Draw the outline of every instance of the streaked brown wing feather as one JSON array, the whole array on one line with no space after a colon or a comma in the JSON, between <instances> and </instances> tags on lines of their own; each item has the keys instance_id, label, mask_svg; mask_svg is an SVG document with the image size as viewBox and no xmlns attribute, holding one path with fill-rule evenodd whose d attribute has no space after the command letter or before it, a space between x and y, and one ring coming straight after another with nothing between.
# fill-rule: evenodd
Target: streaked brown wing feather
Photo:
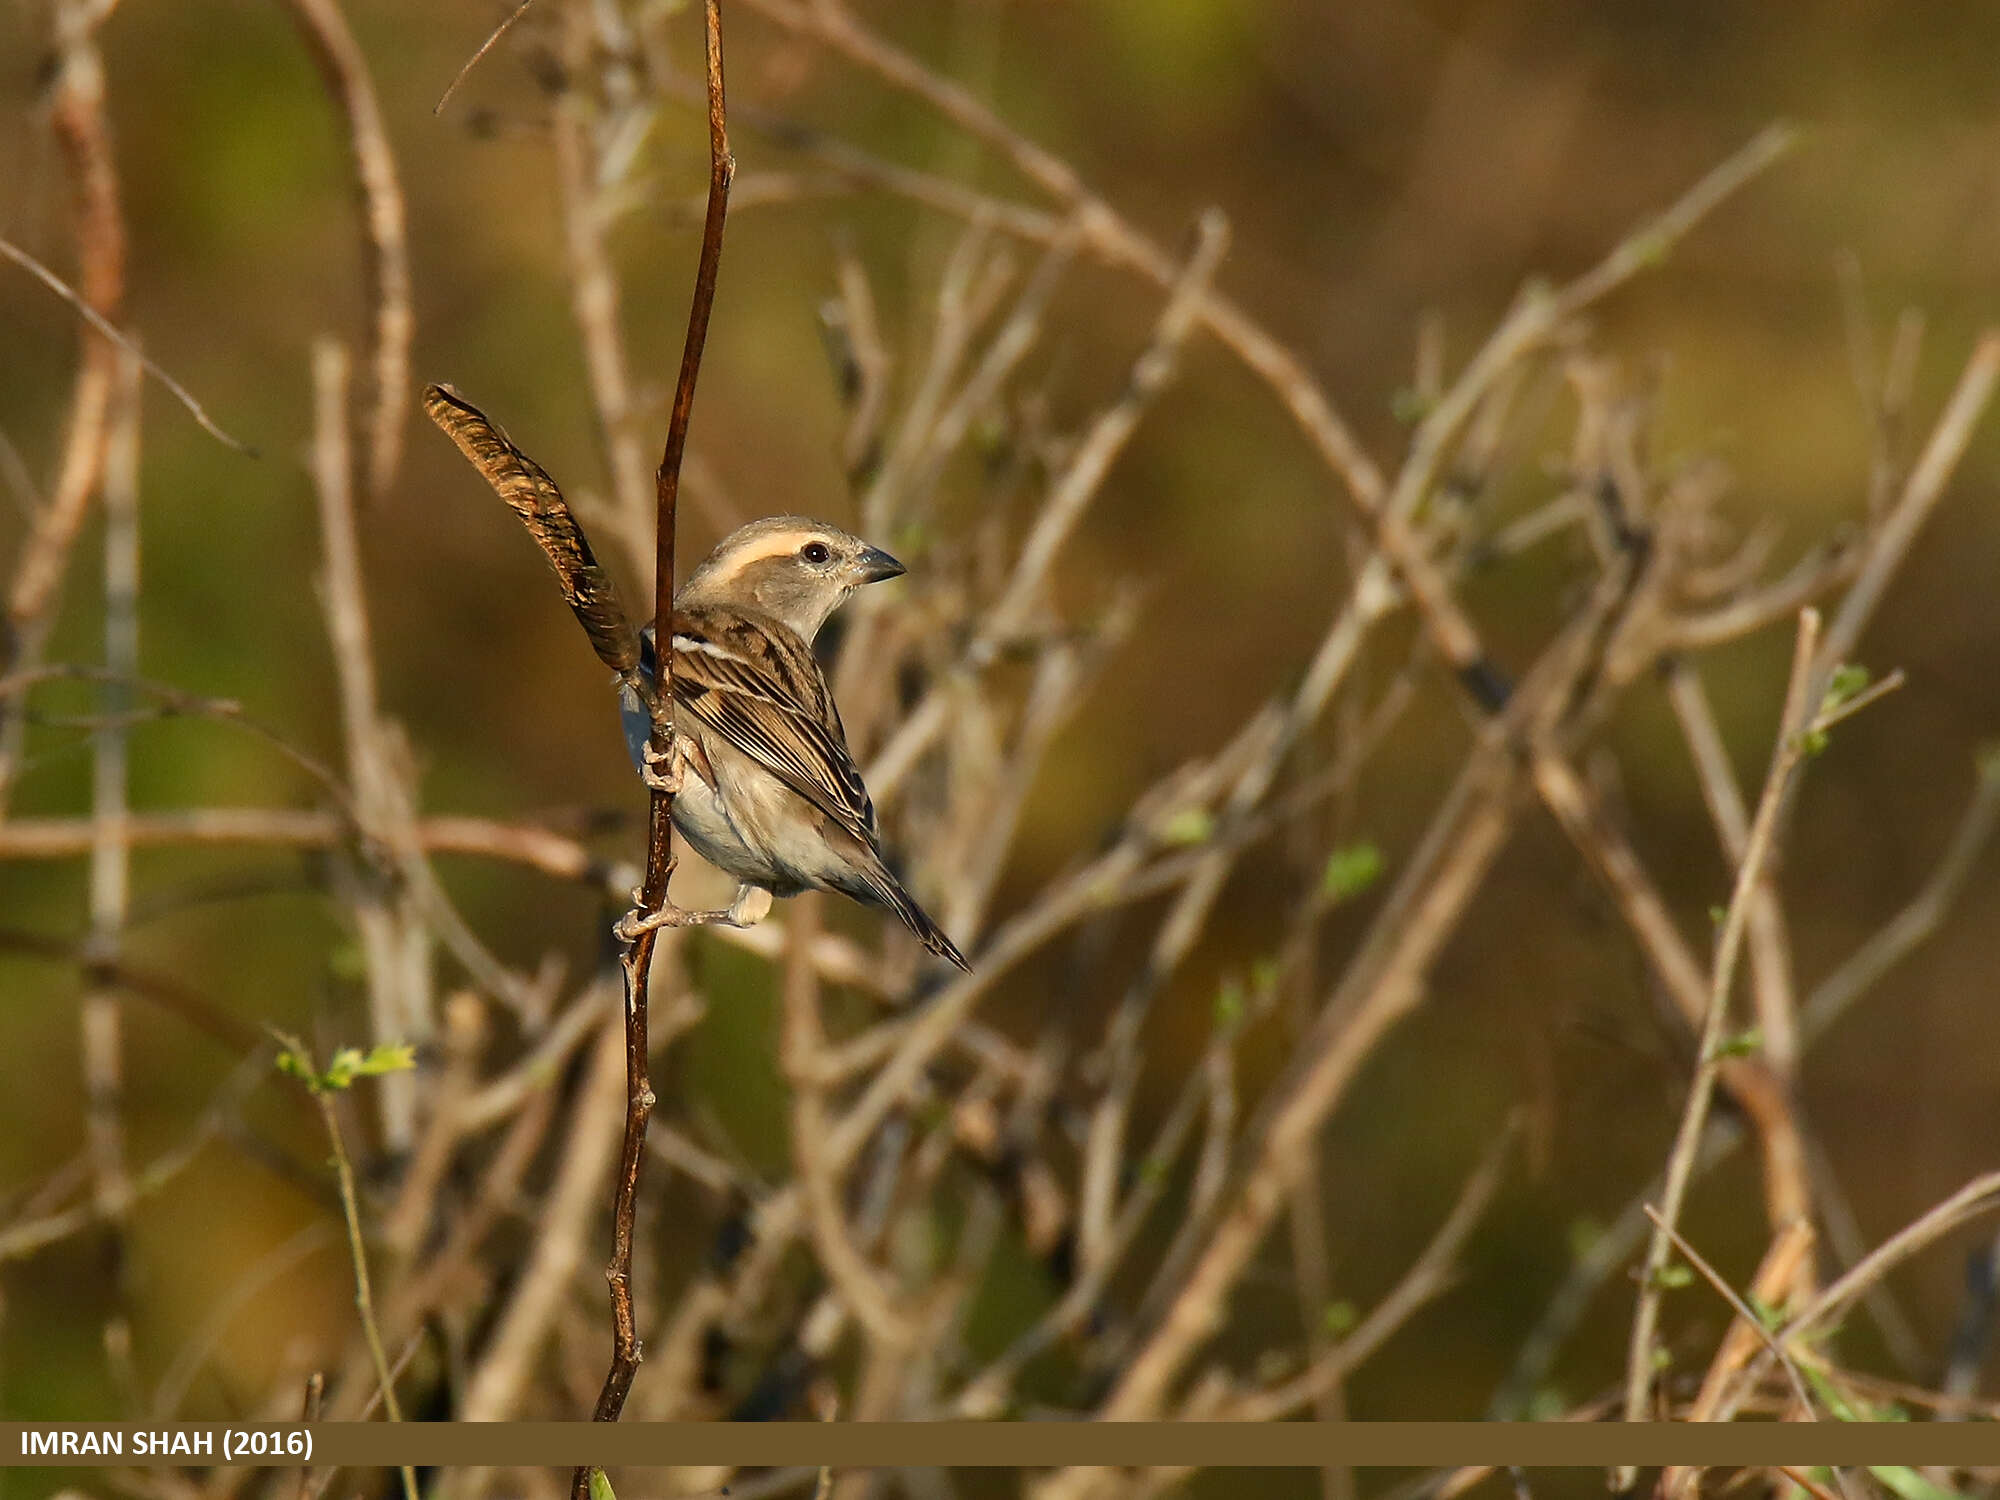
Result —
<instances>
[{"instance_id":1,"label":"streaked brown wing feather","mask_svg":"<svg viewBox=\"0 0 2000 1500\"><path fill-rule=\"evenodd\" d=\"M716 606L676 613L673 686L675 702L872 848L878 843L876 816L860 774L846 747L843 729L828 687L809 646L791 630L774 620Z\"/></svg>"}]
</instances>

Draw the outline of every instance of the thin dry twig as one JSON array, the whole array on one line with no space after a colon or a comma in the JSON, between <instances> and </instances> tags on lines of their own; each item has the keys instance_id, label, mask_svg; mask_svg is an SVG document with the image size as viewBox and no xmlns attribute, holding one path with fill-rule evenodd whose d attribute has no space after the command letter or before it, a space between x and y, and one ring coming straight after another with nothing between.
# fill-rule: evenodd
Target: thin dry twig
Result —
<instances>
[{"instance_id":1,"label":"thin dry twig","mask_svg":"<svg viewBox=\"0 0 2000 1500\"><path fill-rule=\"evenodd\" d=\"M494 28L461 68L433 107L433 115L440 115L450 99L474 68L524 14L534 0L521 0L517 7Z\"/></svg>"},{"instance_id":2,"label":"thin dry twig","mask_svg":"<svg viewBox=\"0 0 2000 1500\"><path fill-rule=\"evenodd\" d=\"M1011 636L1028 629L1056 559L1154 401L1171 382L1192 327L1198 298L1212 282L1228 247L1228 221L1213 210L1198 224L1196 249L1176 282L1120 398L1097 415L1053 486L1021 548L1003 593L981 616L976 633L959 654L963 668L988 666ZM868 767L867 780L878 802L890 798L950 721L955 684L948 679L935 684L925 699L912 709Z\"/></svg>"},{"instance_id":3,"label":"thin dry twig","mask_svg":"<svg viewBox=\"0 0 2000 1500\"><path fill-rule=\"evenodd\" d=\"M628 897L637 877L636 869L599 857L582 843L544 827L453 815L419 816L411 833L424 854L479 858L522 866L556 880L577 883L619 900ZM253 808L197 808L127 814L125 837L129 848L161 848L182 845L255 845L306 850L339 848L354 836L351 821L336 812ZM21 818L0 822L0 860L76 858L89 855L94 835L91 820L77 817ZM879 993L882 983L879 967L852 940L822 932L813 942L813 957L824 982ZM769 917L753 928L710 927L716 940L769 960L784 953L785 922Z\"/></svg>"},{"instance_id":4,"label":"thin dry twig","mask_svg":"<svg viewBox=\"0 0 2000 1500\"><path fill-rule=\"evenodd\" d=\"M326 1379L321 1371L315 1371L308 1377L301 1405L301 1420L309 1425L320 1420ZM314 1476L311 1463L301 1465L298 1484L298 1500L308 1500L313 1493Z\"/></svg>"},{"instance_id":5,"label":"thin dry twig","mask_svg":"<svg viewBox=\"0 0 2000 1500\"><path fill-rule=\"evenodd\" d=\"M1984 332L1968 359L1930 437L1890 511L1873 537L1858 577L1829 619L1815 672L1815 686L1821 693L1836 667L1853 660L1856 647L1916 537L1936 507L2000 381L2000 330Z\"/></svg>"},{"instance_id":6,"label":"thin dry twig","mask_svg":"<svg viewBox=\"0 0 2000 1500\"><path fill-rule=\"evenodd\" d=\"M1658 1211L1647 1205L1647 1218L1667 1233L1673 1246L1730 1306L1737 1316L1738 1324L1751 1336L1763 1342L1781 1362L1797 1396L1800 1407L1810 1421L1818 1418L1806 1383L1796 1364L1755 1311L1677 1229L1672 1228ZM1801 1224L1797 1238L1803 1247L1810 1244L1810 1226ZM1792 1272L1788 1271L1773 1279L1789 1283ZM1803 1249L1789 1251L1790 1258L1796 1258Z\"/></svg>"},{"instance_id":7,"label":"thin dry twig","mask_svg":"<svg viewBox=\"0 0 2000 1500\"><path fill-rule=\"evenodd\" d=\"M1332 1349L1304 1371L1279 1386L1246 1395L1225 1407L1222 1417L1227 1420L1270 1421L1287 1419L1351 1374L1416 1313L1450 1286L1464 1245L1485 1214L1497 1192L1519 1136L1518 1119L1500 1132L1462 1188L1448 1215L1390 1292Z\"/></svg>"},{"instance_id":8,"label":"thin dry twig","mask_svg":"<svg viewBox=\"0 0 2000 1500\"><path fill-rule=\"evenodd\" d=\"M552 132L573 318L580 337L600 443L609 474L615 537L622 543L636 571L642 568L653 550L657 503L639 419L643 403L634 390L620 317L620 285L608 243L617 183L606 181L604 155L596 143L606 127L594 115L589 91L572 85L556 103ZM564 65L573 77L585 77L599 56L601 7L570 5L560 17Z\"/></svg>"},{"instance_id":9,"label":"thin dry twig","mask_svg":"<svg viewBox=\"0 0 2000 1500\"><path fill-rule=\"evenodd\" d=\"M577 1108L567 1121L562 1157L554 1181L543 1200L534 1247L506 1304L497 1315L495 1330L478 1365L469 1374L458 1414L465 1421L506 1421L518 1415L544 1353L550 1333L569 1302L605 1180L612 1175L612 1151L623 1121L624 1050L617 1032L605 1030L582 1082Z\"/></svg>"},{"instance_id":10,"label":"thin dry twig","mask_svg":"<svg viewBox=\"0 0 2000 1500\"><path fill-rule=\"evenodd\" d=\"M1902 1263L1966 1223L2000 1207L2000 1173L1988 1173L1973 1180L1896 1233L1827 1288L1815 1300L1786 1324L1780 1337L1787 1346L1838 1318L1873 1285Z\"/></svg>"},{"instance_id":11,"label":"thin dry twig","mask_svg":"<svg viewBox=\"0 0 2000 1500\"><path fill-rule=\"evenodd\" d=\"M378 1042L424 1044L435 1031L435 1001L430 929L420 917L414 891L384 876L420 858L410 832L415 816L403 744L379 713L371 635L361 576L348 435L348 358L338 343L323 339L314 350L315 432L313 471L319 503L325 564L323 596L337 674L348 765L353 784L356 817L363 839L385 851L384 870L363 870L352 880L351 906L366 965L372 1036ZM384 1140L393 1151L406 1151L416 1142L418 1098L414 1073L385 1076L380 1092Z\"/></svg>"},{"instance_id":12,"label":"thin dry twig","mask_svg":"<svg viewBox=\"0 0 2000 1500\"><path fill-rule=\"evenodd\" d=\"M368 425L368 493L379 498L387 492L399 467L411 388L410 353L415 327L405 205L394 154L365 57L336 0L287 0L288 6L345 121L358 195L372 318L370 357L374 402Z\"/></svg>"},{"instance_id":13,"label":"thin dry twig","mask_svg":"<svg viewBox=\"0 0 2000 1500\"><path fill-rule=\"evenodd\" d=\"M257 450L223 430L208 414L204 406L182 384L146 354L132 337L126 334L37 258L0 236L0 253L35 277L69 305L96 331L112 342L172 394L205 431L232 450L250 457L258 457Z\"/></svg>"},{"instance_id":14,"label":"thin dry twig","mask_svg":"<svg viewBox=\"0 0 2000 1500\"><path fill-rule=\"evenodd\" d=\"M0 1225L0 1264L32 1255L102 1221L102 1209L92 1200L75 1206L38 1217ZM130 1202L135 1202L163 1189L184 1171L216 1135L215 1120L207 1118L186 1142L162 1152L143 1168L130 1175Z\"/></svg>"},{"instance_id":15,"label":"thin dry twig","mask_svg":"<svg viewBox=\"0 0 2000 1500\"><path fill-rule=\"evenodd\" d=\"M2000 1173L1989 1173L1974 1179L1879 1245L1785 1323L1776 1335L1778 1344L1797 1358L1804 1353L1803 1342L1840 1317L1894 1269L1960 1227L2000 1207ZM1775 1354L1766 1348L1744 1369L1729 1392L1715 1403L1715 1420L1731 1420L1766 1375Z\"/></svg>"},{"instance_id":16,"label":"thin dry twig","mask_svg":"<svg viewBox=\"0 0 2000 1500\"><path fill-rule=\"evenodd\" d=\"M1815 1236L1809 1219L1797 1219L1775 1234L1753 1277L1748 1302L1738 1298L1676 1231L1676 1246L1739 1314L1719 1343L1686 1418L1689 1422L1712 1422L1721 1408L1736 1374L1762 1344L1783 1362L1800 1409L1809 1420L1817 1420L1808 1388L1799 1368L1755 1311L1758 1306L1777 1307L1803 1290ZM1675 1500L1696 1490L1702 1470L1695 1466L1670 1465L1663 1471L1659 1487L1661 1495ZM1662 1222L1649 1204L1646 1213L1655 1224Z\"/></svg>"},{"instance_id":17,"label":"thin dry twig","mask_svg":"<svg viewBox=\"0 0 2000 1500\"><path fill-rule=\"evenodd\" d=\"M1474 751L1395 893L1368 942L1326 1005L1300 1061L1252 1126L1246 1148L1254 1165L1230 1192L1228 1212L1210 1233L1153 1333L1132 1358L1100 1412L1108 1419L1142 1419L1158 1411L1178 1370L1222 1323L1227 1296L1250 1261L1303 1159L1300 1147L1318 1128L1380 1035L1418 1003L1423 975L1479 885L1509 830L1516 783L1500 740L1491 738Z\"/></svg>"},{"instance_id":18,"label":"thin dry twig","mask_svg":"<svg viewBox=\"0 0 2000 1500\"><path fill-rule=\"evenodd\" d=\"M887 408L892 361L882 337L873 291L866 270L849 243L837 244L837 296L826 299L820 306L820 323L842 400L849 410L849 423L842 442L843 466L851 486L867 481L880 459L881 428ZM732 198L739 210L752 195L748 181L738 184Z\"/></svg>"},{"instance_id":19,"label":"thin dry twig","mask_svg":"<svg viewBox=\"0 0 2000 1500\"><path fill-rule=\"evenodd\" d=\"M1624 1419L1642 1421L1657 1370L1655 1348L1664 1268L1672 1250L1671 1232L1679 1217L1691 1177L1717 1075L1722 1039L1752 892L1772 851L1780 814L1793 774L1806 752L1804 734L1812 720L1814 706L1808 695L1820 636L1819 613L1809 609L1801 612L1791 675L1780 716L1772 762L1737 872L1716 952L1706 1012L1699 1034L1696 1072L1670 1154L1658 1220L1642 1268L1626 1372Z\"/></svg>"},{"instance_id":20,"label":"thin dry twig","mask_svg":"<svg viewBox=\"0 0 2000 1500\"><path fill-rule=\"evenodd\" d=\"M2000 822L2000 767L1982 761L1975 790L1943 854L1917 895L1813 989L1799 1013L1801 1051L1809 1051L1846 1010L1878 984L1890 970L1939 931ZM1579 1259L1516 1356L1514 1366L1494 1395L1490 1414L1503 1419L1517 1418L1544 1382L1562 1344L1579 1323L1589 1300L1614 1271L1623 1266L1646 1233L1646 1209L1663 1191L1658 1180L1640 1191ZM1731 1116L1710 1119L1693 1171L1697 1180L1729 1157L1745 1138L1745 1127ZM1821 1213L1830 1213L1831 1205L1821 1200Z\"/></svg>"},{"instance_id":21,"label":"thin dry twig","mask_svg":"<svg viewBox=\"0 0 2000 1500\"><path fill-rule=\"evenodd\" d=\"M392 1371L383 1346L375 1306L354 1172L345 1145L331 1088L323 1082L312 1054L298 1038L281 1033L273 1033L289 1055L293 1066L303 1071L306 1086L320 1114L331 1150L347 1237L347 1245L355 1279L355 1305L380 1385L385 1412L391 1422L400 1423L403 1419ZM400 1471L405 1500L419 1500L413 1467L404 1464Z\"/></svg>"},{"instance_id":22,"label":"thin dry twig","mask_svg":"<svg viewBox=\"0 0 2000 1500\"><path fill-rule=\"evenodd\" d=\"M127 239L106 110L104 68L94 35L104 13L81 0L59 0L50 7L53 61L49 87L49 114L67 169L80 268L79 299L107 322L117 322L125 289ZM116 347L92 325L85 328L70 398L65 441L56 479L18 558L6 598L7 649L4 670L8 675L37 664L45 646L56 596L105 462ZM19 768L26 730L23 714L0 711L0 812L4 810Z\"/></svg>"},{"instance_id":23,"label":"thin dry twig","mask_svg":"<svg viewBox=\"0 0 2000 1500\"><path fill-rule=\"evenodd\" d=\"M1752 893L1747 933L1762 1054L1785 1080L1794 1078L1800 1058L1789 938L1770 865ZM1748 835L1749 815L1697 669L1682 660L1669 662L1665 675L1668 697L1687 744L1701 790L1727 859L1733 867L1741 861Z\"/></svg>"},{"instance_id":24,"label":"thin dry twig","mask_svg":"<svg viewBox=\"0 0 2000 1500\"><path fill-rule=\"evenodd\" d=\"M1894 916L1810 992L1801 1008L1799 1022L1802 1044L1808 1046L1830 1029L1858 999L1870 991L1887 973L1940 929L2000 824L2000 755L1989 752L1979 759L1976 788L1945 851L1920 890Z\"/></svg>"},{"instance_id":25,"label":"thin dry twig","mask_svg":"<svg viewBox=\"0 0 2000 1500\"><path fill-rule=\"evenodd\" d=\"M89 935L84 949L90 960L91 982L79 1005L79 1017L88 1131L96 1200L107 1222L120 1226L130 1197L123 1118L123 1031L119 991L100 966L117 966L129 917L130 863L128 785L129 744L125 725L114 721L94 735ZM140 367L130 355L121 355L104 489L105 665L110 678L134 677L138 670ZM120 681L107 680L102 690L102 708L113 721L128 707L128 693Z\"/></svg>"},{"instance_id":26,"label":"thin dry twig","mask_svg":"<svg viewBox=\"0 0 2000 1500\"><path fill-rule=\"evenodd\" d=\"M910 1343L914 1330L897 1306L895 1293L855 1240L846 1218L839 1167L825 1152L828 1125L824 1081L817 1057L823 1044L817 981L802 944L816 928L818 900L809 893L793 901L792 946L784 971L781 1063L792 1088L790 1135L794 1172L802 1187L809 1232L820 1262L847 1306L867 1330L873 1343L900 1351Z\"/></svg>"},{"instance_id":27,"label":"thin dry twig","mask_svg":"<svg viewBox=\"0 0 2000 1500\"><path fill-rule=\"evenodd\" d=\"M1396 496L1302 361L1223 295L1212 291L1204 298L1202 317L1209 330L1270 386L1327 464L1343 480L1375 543L1415 598L1426 630L1463 685L1490 711L1507 695L1506 680L1483 651L1478 634L1415 537L1408 516L1429 487L1422 477L1428 463L1407 464ZM1164 288L1175 280L1174 259L1090 190L1073 168L1017 132L961 84L942 78L859 22L841 0L745 0L750 6L789 31L815 39L897 89L914 95L970 135L1000 151L1020 172L1067 208L1084 247L1110 265L1136 272ZM1768 128L1621 243L1596 267L1554 297L1529 297L1474 362L1468 387L1497 372L1554 328L1660 259L1718 205L1790 151L1797 133L1781 123ZM1462 412L1440 411L1412 452L1440 453ZM999 222L983 198L976 212L989 222Z\"/></svg>"},{"instance_id":28,"label":"thin dry twig","mask_svg":"<svg viewBox=\"0 0 2000 1500\"><path fill-rule=\"evenodd\" d=\"M272 1284L304 1260L332 1244L332 1231L323 1219L314 1219L264 1256L246 1273L233 1277L226 1291L204 1312L201 1324L184 1342L155 1384L149 1416L155 1422L177 1421L188 1390L237 1317Z\"/></svg>"}]
</instances>

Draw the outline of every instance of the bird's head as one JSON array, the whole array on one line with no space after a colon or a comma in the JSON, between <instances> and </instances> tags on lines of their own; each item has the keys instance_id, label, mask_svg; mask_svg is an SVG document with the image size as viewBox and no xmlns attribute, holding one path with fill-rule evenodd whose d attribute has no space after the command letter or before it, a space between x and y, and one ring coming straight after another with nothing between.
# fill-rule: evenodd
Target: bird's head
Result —
<instances>
[{"instance_id":1,"label":"bird's head","mask_svg":"<svg viewBox=\"0 0 2000 1500\"><path fill-rule=\"evenodd\" d=\"M836 526L801 516L778 516L750 523L724 538L681 587L676 598L680 605L719 604L754 608L781 621L809 642L849 593L862 585L899 576L906 570L894 557Z\"/></svg>"}]
</instances>

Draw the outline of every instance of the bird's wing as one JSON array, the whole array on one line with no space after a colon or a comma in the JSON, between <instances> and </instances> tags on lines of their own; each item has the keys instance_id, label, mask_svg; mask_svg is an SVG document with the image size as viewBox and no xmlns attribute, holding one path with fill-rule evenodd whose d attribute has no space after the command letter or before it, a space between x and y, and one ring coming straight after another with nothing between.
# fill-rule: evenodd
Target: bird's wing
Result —
<instances>
[{"instance_id":1,"label":"bird's wing","mask_svg":"<svg viewBox=\"0 0 2000 1500\"><path fill-rule=\"evenodd\" d=\"M795 632L770 618L718 606L676 612L673 648L673 696L676 703L871 847L878 844L876 817L860 773L845 744L844 733L831 693L809 645Z\"/></svg>"}]
</instances>

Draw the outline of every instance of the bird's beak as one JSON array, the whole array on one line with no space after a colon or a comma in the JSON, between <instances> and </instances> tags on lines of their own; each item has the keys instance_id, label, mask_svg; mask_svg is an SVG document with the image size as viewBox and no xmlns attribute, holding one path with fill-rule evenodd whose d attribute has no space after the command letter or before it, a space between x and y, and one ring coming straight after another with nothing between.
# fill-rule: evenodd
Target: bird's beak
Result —
<instances>
[{"instance_id":1,"label":"bird's beak","mask_svg":"<svg viewBox=\"0 0 2000 1500\"><path fill-rule=\"evenodd\" d=\"M907 570L897 559L881 549L868 547L857 557L856 566L859 579L863 584L887 580L904 574Z\"/></svg>"}]
</instances>

